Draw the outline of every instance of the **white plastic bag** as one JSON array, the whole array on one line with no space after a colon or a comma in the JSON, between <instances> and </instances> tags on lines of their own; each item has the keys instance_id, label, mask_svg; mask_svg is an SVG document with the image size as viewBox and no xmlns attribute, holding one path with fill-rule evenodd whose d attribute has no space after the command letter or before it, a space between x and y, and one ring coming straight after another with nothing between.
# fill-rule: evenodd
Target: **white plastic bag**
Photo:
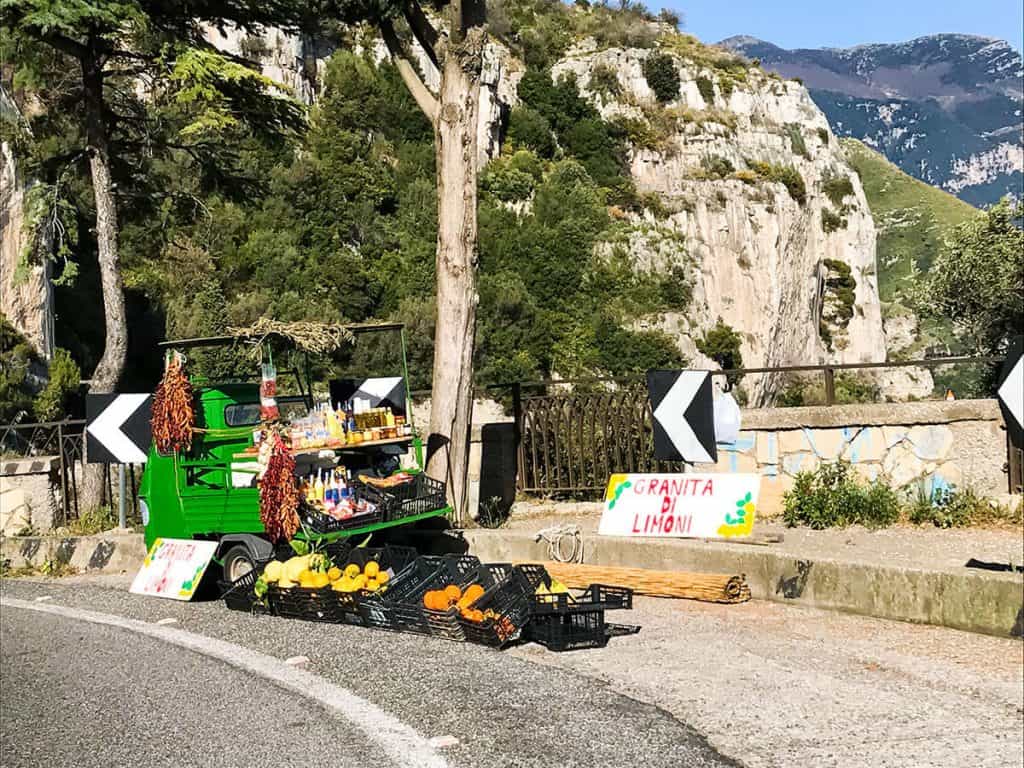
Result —
<instances>
[{"instance_id":1,"label":"white plastic bag","mask_svg":"<svg viewBox=\"0 0 1024 768\"><path fill-rule=\"evenodd\" d=\"M736 441L741 427L741 414L740 409L732 395L728 392L723 392L714 402L714 419L715 437L717 443L732 443Z\"/></svg>"}]
</instances>

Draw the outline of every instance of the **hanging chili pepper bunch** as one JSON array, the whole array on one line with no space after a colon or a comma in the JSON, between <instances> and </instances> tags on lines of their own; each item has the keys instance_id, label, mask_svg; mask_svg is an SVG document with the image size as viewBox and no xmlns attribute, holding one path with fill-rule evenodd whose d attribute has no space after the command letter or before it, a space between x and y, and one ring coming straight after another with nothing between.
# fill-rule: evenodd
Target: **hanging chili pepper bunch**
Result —
<instances>
[{"instance_id":1,"label":"hanging chili pepper bunch","mask_svg":"<svg viewBox=\"0 0 1024 768\"><path fill-rule=\"evenodd\" d=\"M261 463L266 458L259 483L260 503L260 518L270 539L275 542L282 539L290 540L299 528L298 510L302 496L295 481L295 461L290 449L276 428L265 429L261 443L260 456Z\"/></svg>"},{"instance_id":2,"label":"hanging chili pepper bunch","mask_svg":"<svg viewBox=\"0 0 1024 768\"><path fill-rule=\"evenodd\" d=\"M176 352L169 352L165 358L165 368L163 377L156 390L151 411L151 426L153 439L158 451L163 454L190 449L195 422L195 413L192 387L184 371L184 356Z\"/></svg>"}]
</instances>

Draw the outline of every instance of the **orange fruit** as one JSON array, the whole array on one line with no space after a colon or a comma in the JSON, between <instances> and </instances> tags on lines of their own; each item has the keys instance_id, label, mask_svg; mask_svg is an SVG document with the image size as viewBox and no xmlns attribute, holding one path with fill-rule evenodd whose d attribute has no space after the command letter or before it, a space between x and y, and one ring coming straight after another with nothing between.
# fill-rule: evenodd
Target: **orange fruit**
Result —
<instances>
[{"instance_id":1,"label":"orange fruit","mask_svg":"<svg viewBox=\"0 0 1024 768\"><path fill-rule=\"evenodd\" d=\"M483 595L485 590L479 584L473 584L468 587L463 594L459 604L467 607L471 605Z\"/></svg>"},{"instance_id":2,"label":"orange fruit","mask_svg":"<svg viewBox=\"0 0 1024 768\"><path fill-rule=\"evenodd\" d=\"M449 604L455 604L462 596L462 591L457 585L449 585L444 588L444 593Z\"/></svg>"}]
</instances>

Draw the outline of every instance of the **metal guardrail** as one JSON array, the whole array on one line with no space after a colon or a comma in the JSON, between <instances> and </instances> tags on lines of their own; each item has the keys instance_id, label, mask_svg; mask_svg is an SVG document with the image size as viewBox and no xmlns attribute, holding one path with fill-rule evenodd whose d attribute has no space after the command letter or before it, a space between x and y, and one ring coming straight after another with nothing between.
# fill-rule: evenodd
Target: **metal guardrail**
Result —
<instances>
[{"instance_id":1,"label":"metal guardrail","mask_svg":"<svg viewBox=\"0 0 1024 768\"><path fill-rule=\"evenodd\" d=\"M54 527L66 525L81 514L79 499L85 455L85 420L66 420L61 422L32 423L0 425L0 457L13 459L47 456L56 457L59 461L59 492L58 509L54 510ZM126 505L131 519L138 520L138 484L141 477L141 470L137 471L135 465L127 465ZM101 504L112 506L116 499L114 472L111 464L103 464L103 474Z\"/></svg>"}]
</instances>

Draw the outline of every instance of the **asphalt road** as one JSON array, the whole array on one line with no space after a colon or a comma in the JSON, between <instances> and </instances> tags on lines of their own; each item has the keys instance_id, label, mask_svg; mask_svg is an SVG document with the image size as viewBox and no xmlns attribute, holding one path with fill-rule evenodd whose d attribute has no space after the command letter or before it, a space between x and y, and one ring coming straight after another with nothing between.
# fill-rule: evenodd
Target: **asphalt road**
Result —
<instances>
[{"instance_id":1,"label":"asphalt road","mask_svg":"<svg viewBox=\"0 0 1024 768\"><path fill-rule=\"evenodd\" d=\"M454 736L458 744L428 749L442 765L488 768L643 765L647 768L698 768L737 765L711 747L703 736L661 708L619 693L603 682L480 647L427 638L347 627L254 617L226 610L220 602L181 604L88 585L3 580L0 595L9 602L0 609L1 765L19 766L220 765L226 766L413 765L422 755L396 747L396 728L411 728L422 746L432 737ZM79 609L146 622L133 628L113 627L13 606L10 600L34 601L43 595L52 599L37 606ZM290 668L278 662L297 655L309 657L307 692L265 675L287 675ZM195 646L207 637L219 642L212 657L200 646L191 651L149 634L162 633ZM323 686L349 698L333 709L323 707ZM258 674L249 656L273 657ZM160 628L158 620L175 618L177 623Z\"/></svg>"}]
</instances>

